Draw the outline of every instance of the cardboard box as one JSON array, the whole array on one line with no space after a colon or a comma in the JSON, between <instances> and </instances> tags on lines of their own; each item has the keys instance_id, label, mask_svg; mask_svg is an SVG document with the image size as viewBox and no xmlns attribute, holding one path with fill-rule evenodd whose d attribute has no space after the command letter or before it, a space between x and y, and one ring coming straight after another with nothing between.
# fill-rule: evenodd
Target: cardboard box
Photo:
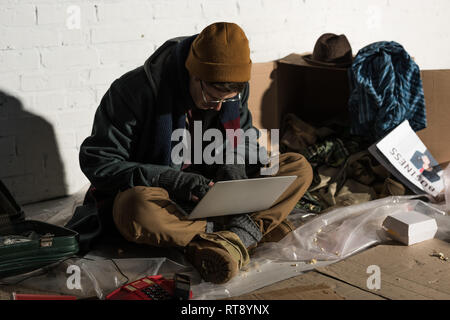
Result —
<instances>
[{"instance_id":1,"label":"cardboard box","mask_svg":"<svg viewBox=\"0 0 450 320\"><path fill-rule=\"evenodd\" d=\"M286 57L274 62L253 64L250 85L249 107L252 113L255 126L266 129L279 128L286 113L294 113L303 120L312 124L316 124L328 119L336 117L349 118L346 109L349 93L347 74L346 69L338 68L328 68L310 65L304 60L300 54L291 54Z\"/></svg>"},{"instance_id":2,"label":"cardboard box","mask_svg":"<svg viewBox=\"0 0 450 320\"><path fill-rule=\"evenodd\" d=\"M348 110L347 105L349 94L348 79L346 70L337 68L334 69L310 65L305 62L300 54L292 54L275 62L259 63L253 63L250 85L249 107L253 116L253 122L256 127L262 129L281 128L283 117L287 112L292 112L305 121L314 124L336 117L348 119ZM421 139L436 159L444 168L450 161L450 89L450 70L421 70L426 105L427 121L427 128L417 132Z\"/></svg>"},{"instance_id":3,"label":"cardboard box","mask_svg":"<svg viewBox=\"0 0 450 320\"><path fill-rule=\"evenodd\" d=\"M410 245L434 238L437 231L437 225L436 220L416 211L405 211L396 213L389 216L385 219L382 225L390 235L393 238L407 245Z\"/></svg>"},{"instance_id":4,"label":"cardboard box","mask_svg":"<svg viewBox=\"0 0 450 320\"><path fill-rule=\"evenodd\" d=\"M334 68L312 65L307 63L300 54L291 54L286 57L278 60L278 103L282 114L293 113L303 120L311 124L316 125L333 118L337 118L348 119L347 105L349 94L349 85L347 69L343 68Z\"/></svg>"}]
</instances>

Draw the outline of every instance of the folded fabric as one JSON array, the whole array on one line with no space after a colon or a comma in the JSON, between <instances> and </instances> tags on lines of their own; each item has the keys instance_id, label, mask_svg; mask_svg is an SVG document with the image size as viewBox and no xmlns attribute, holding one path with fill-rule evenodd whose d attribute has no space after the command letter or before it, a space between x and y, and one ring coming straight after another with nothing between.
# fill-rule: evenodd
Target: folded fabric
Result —
<instances>
[{"instance_id":1,"label":"folded fabric","mask_svg":"<svg viewBox=\"0 0 450 320\"><path fill-rule=\"evenodd\" d=\"M289 113L284 117L283 124L283 135L281 139L280 144L286 146L290 151L301 152L309 146L315 144L317 140L316 128L300 119L293 114Z\"/></svg>"},{"instance_id":2,"label":"folded fabric","mask_svg":"<svg viewBox=\"0 0 450 320\"><path fill-rule=\"evenodd\" d=\"M334 208L344 206L348 206L365 202L376 199L375 191L370 187L362 184L348 178L343 187L337 190L337 183L333 183L326 188L321 189L319 192L319 196L328 204L328 208Z\"/></svg>"},{"instance_id":3,"label":"folded fabric","mask_svg":"<svg viewBox=\"0 0 450 320\"><path fill-rule=\"evenodd\" d=\"M319 143L314 145L307 148L303 154L309 162L317 164L326 164L333 167L337 167L343 164L347 158L350 154L342 140L338 138L331 138Z\"/></svg>"},{"instance_id":4,"label":"folded fabric","mask_svg":"<svg viewBox=\"0 0 450 320\"><path fill-rule=\"evenodd\" d=\"M328 207L328 205L324 202L315 194L311 192L307 191L304 195L298 202L295 206L296 209L301 209L306 211L307 212L319 213L323 211L324 209Z\"/></svg>"},{"instance_id":5,"label":"folded fabric","mask_svg":"<svg viewBox=\"0 0 450 320\"><path fill-rule=\"evenodd\" d=\"M382 166L366 151L362 151L349 156L343 165L338 168L322 165L317 171L321 181L316 187L310 188L308 192L298 202L296 207L315 213L323 213L337 207L353 205L392 195L404 195L406 191L405 187L400 183L392 179L390 173Z\"/></svg>"},{"instance_id":6,"label":"folded fabric","mask_svg":"<svg viewBox=\"0 0 450 320\"><path fill-rule=\"evenodd\" d=\"M364 202L391 195L403 195L406 191L402 184L392 179L390 173L366 150L370 144L366 138L351 134L349 126L341 123L332 123L325 127L315 128L299 119L294 114L288 114L284 120L285 133L280 143L287 151L293 151L301 153L309 162L313 169L313 180L308 190L294 207L308 212L321 213L342 206L347 206Z\"/></svg>"},{"instance_id":7,"label":"folded fabric","mask_svg":"<svg viewBox=\"0 0 450 320\"><path fill-rule=\"evenodd\" d=\"M426 127L425 101L419 67L399 43L382 41L371 44L360 50L356 56L352 65L349 69L350 95L348 104L350 117L352 121L351 128L351 133L367 137L373 142L381 138L405 120L409 120L411 126L416 132Z\"/></svg>"}]
</instances>

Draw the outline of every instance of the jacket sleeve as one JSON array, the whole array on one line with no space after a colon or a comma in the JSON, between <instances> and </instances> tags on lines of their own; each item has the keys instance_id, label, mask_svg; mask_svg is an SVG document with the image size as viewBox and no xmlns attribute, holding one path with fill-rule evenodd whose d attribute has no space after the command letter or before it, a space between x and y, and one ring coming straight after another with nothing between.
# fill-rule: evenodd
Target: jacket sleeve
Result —
<instances>
[{"instance_id":1,"label":"jacket sleeve","mask_svg":"<svg viewBox=\"0 0 450 320\"><path fill-rule=\"evenodd\" d=\"M80 148L79 160L81 169L94 187L101 191L114 194L135 186L150 186L153 177L170 168L166 166L138 163L131 159L132 150L136 147L141 131L145 112L137 106L133 109L131 99L124 96L115 81L103 98L96 112L91 136L85 139Z\"/></svg>"}]
</instances>

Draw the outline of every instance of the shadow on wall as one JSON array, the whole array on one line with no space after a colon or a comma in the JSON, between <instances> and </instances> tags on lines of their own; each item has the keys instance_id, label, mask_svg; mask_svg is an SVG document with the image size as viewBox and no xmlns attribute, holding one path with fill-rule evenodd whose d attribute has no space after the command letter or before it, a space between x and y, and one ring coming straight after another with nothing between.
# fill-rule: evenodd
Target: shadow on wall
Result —
<instances>
[{"instance_id":1,"label":"shadow on wall","mask_svg":"<svg viewBox=\"0 0 450 320\"><path fill-rule=\"evenodd\" d=\"M67 191L65 180L65 174L52 125L44 119L25 110L20 100L15 97L0 91L0 178L5 184L20 204L25 204L66 195Z\"/></svg>"},{"instance_id":2,"label":"shadow on wall","mask_svg":"<svg viewBox=\"0 0 450 320\"><path fill-rule=\"evenodd\" d=\"M275 80L277 70L275 68L270 74L271 83L268 89L264 93L261 104L261 123L263 128L270 129L280 129L280 113L278 109L277 97L276 78Z\"/></svg>"}]
</instances>

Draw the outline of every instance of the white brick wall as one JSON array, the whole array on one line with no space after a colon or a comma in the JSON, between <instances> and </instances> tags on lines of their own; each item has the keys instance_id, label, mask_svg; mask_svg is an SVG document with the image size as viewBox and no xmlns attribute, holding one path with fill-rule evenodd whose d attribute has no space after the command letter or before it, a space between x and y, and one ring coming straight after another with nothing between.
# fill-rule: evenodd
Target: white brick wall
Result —
<instances>
[{"instance_id":1,"label":"white brick wall","mask_svg":"<svg viewBox=\"0 0 450 320\"><path fill-rule=\"evenodd\" d=\"M291 53L311 51L317 38L324 32L345 33L349 39L355 53L369 43L381 40L393 40L401 42L422 68L450 68L450 22L450 2L446 0L423 1L419 0L346 0L338 1L316 0L48 0L0 0L0 176L22 204L75 192L87 182L78 166L78 152L80 144L90 132L95 109L111 82L126 71L142 64L151 53L168 38L197 33L210 23L217 21L231 21L240 24L246 32L250 41L252 60L258 62L273 60ZM80 11L80 29L69 29L67 22L71 14L67 9L76 5Z\"/></svg>"}]
</instances>

